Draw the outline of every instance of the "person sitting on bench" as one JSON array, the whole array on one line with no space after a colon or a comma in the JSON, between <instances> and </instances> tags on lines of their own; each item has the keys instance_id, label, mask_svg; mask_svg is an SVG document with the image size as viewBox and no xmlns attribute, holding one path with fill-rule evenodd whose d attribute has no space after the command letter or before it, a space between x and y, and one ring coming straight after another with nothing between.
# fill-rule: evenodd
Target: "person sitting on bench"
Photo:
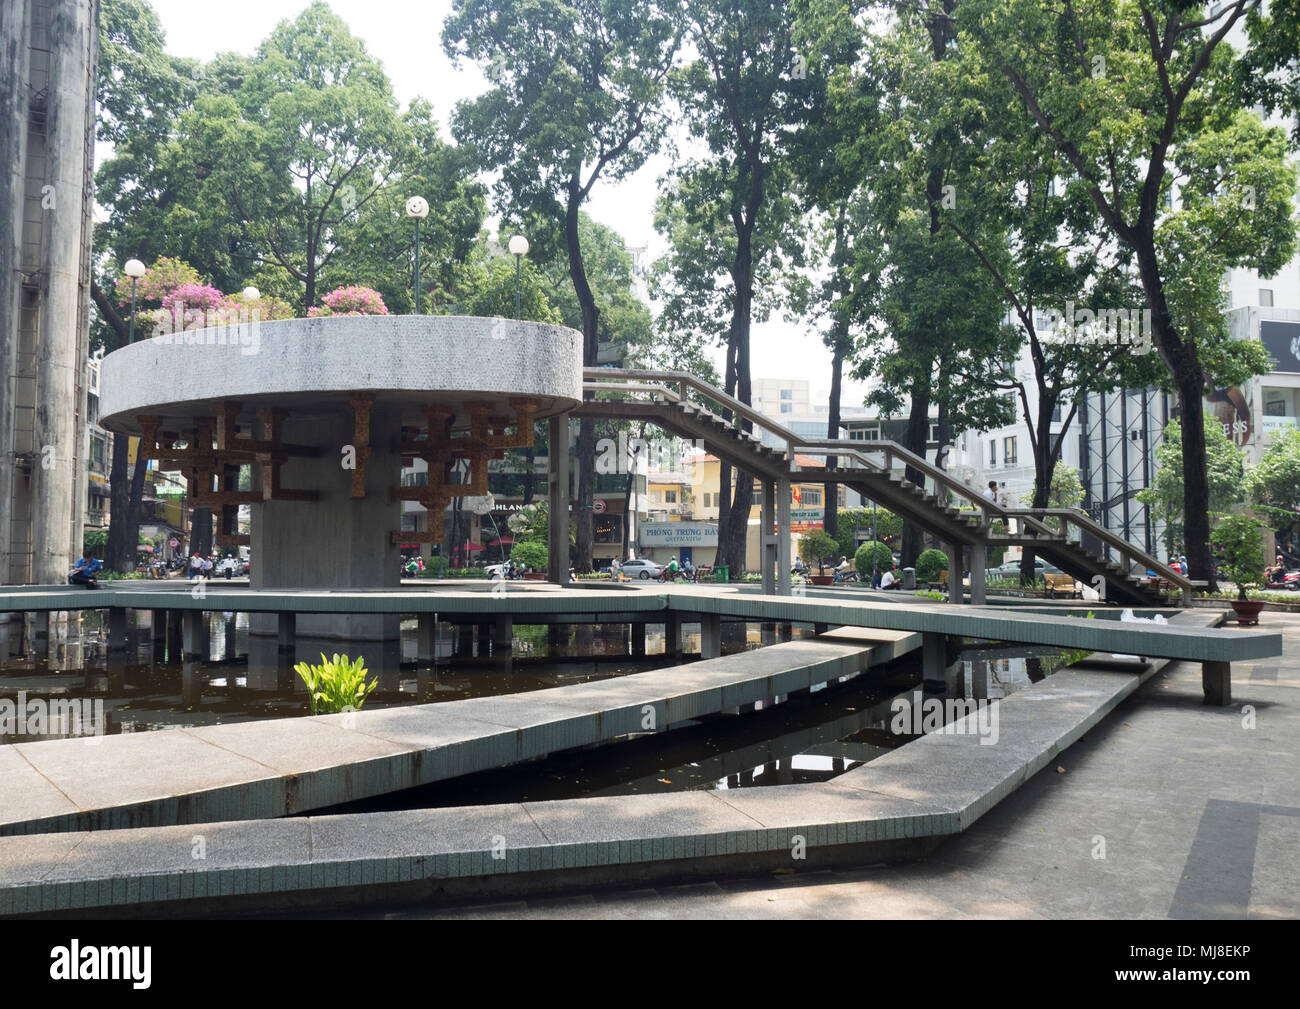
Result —
<instances>
[{"instance_id":1,"label":"person sitting on bench","mask_svg":"<svg viewBox=\"0 0 1300 1009\"><path fill-rule=\"evenodd\" d=\"M881 575L880 589L885 590L895 590L900 589L901 584L894 574L893 565Z\"/></svg>"},{"instance_id":2,"label":"person sitting on bench","mask_svg":"<svg viewBox=\"0 0 1300 1009\"><path fill-rule=\"evenodd\" d=\"M98 589L96 574L103 569L102 563L97 559L93 557L93 551L89 547L83 551L83 556L69 573L67 582L72 585L83 585L92 589Z\"/></svg>"}]
</instances>

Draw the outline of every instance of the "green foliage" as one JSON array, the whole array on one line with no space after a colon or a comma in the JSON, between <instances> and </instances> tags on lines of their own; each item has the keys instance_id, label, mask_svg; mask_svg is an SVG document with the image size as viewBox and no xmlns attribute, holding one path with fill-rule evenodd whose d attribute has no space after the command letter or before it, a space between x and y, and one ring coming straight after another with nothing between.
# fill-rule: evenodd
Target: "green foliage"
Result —
<instances>
[{"instance_id":1,"label":"green foliage","mask_svg":"<svg viewBox=\"0 0 1300 1009\"><path fill-rule=\"evenodd\" d=\"M874 571L885 572L893 567L893 553L887 544L877 541L868 541L861 545L854 556L854 564L859 576L869 581L873 576ZM875 567L873 569L873 551Z\"/></svg>"},{"instance_id":2,"label":"green foliage","mask_svg":"<svg viewBox=\"0 0 1300 1009\"><path fill-rule=\"evenodd\" d=\"M818 567L820 573L824 573L825 561L839 557L839 542L821 530L815 529L802 535L799 540L798 551L800 558L810 567L814 566Z\"/></svg>"},{"instance_id":3,"label":"green foliage","mask_svg":"<svg viewBox=\"0 0 1300 1009\"><path fill-rule=\"evenodd\" d=\"M1264 577L1265 561L1262 540L1263 524L1250 515L1238 514L1222 520L1211 535L1211 542L1217 551L1219 562L1225 574L1238 588L1238 599L1246 600L1246 587L1261 585Z\"/></svg>"},{"instance_id":4,"label":"green foliage","mask_svg":"<svg viewBox=\"0 0 1300 1009\"><path fill-rule=\"evenodd\" d=\"M320 666L300 661L294 668L307 687L311 714L328 714L359 710L369 695L378 685L377 679L366 682L366 671L363 657L352 660L336 653L328 660L322 652Z\"/></svg>"},{"instance_id":5,"label":"green foliage","mask_svg":"<svg viewBox=\"0 0 1300 1009\"><path fill-rule=\"evenodd\" d=\"M548 566L549 552L546 542L535 540L516 542L511 549L510 559L519 564L534 571L546 571Z\"/></svg>"},{"instance_id":6,"label":"green foliage","mask_svg":"<svg viewBox=\"0 0 1300 1009\"><path fill-rule=\"evenodd\" d=\"M1300 429L1290 428L1275 434L1271 444L1257 465L1246 474L1246 489L1253 507L1269 516L1274 529L1281 530L1296 522L1300 509Z\"/></svg>"},{"instance_id":7,"label":"green foliage","mask_svg":"<svg viewBox=\"0 0 1300 1009\"><path fill-rule=\"evenodd\" d=\"M946 601L948 596L937 590L924 589L915 591L913 595L917 597L927 598L938 601Z\"/></svg>"},{"instance_id":8,"label":"green foliage","mask_svg":"<svg viewBox=\"0 0 1300 1009\"><path fill-rule=\"evenodd\" d=\"M885 509L861 508L863 509L842 509L837 512L837 538L840 553L847 557L854 556L858 548L855 537L856 532L870 530L875 525L874 535L878 541L889 544L896 548L900 543L903 523L901 517Z\"/></svg>"},{"instance_id":9,"label":"green foliage","mask_svg":"<svg viewBox=\"0 0 1300 1009\"><path fill-rule=\"evenodd\" d=\"M457 307L459 314L513 319L515 315L515 293L516 271L515 257L502 255L483 263L476 262L467 265L460 272L458 279L460 298ZM520 262L520 314L522 319L559 325L564 321L559 311L552 306L547 295L548 285L538 268L526 257Z\"/></svg>"},{"instance_id":10,"label":"green foliage","mask_svg":"<svg viewBox=\"0 0 1300 1009\"><path fill-rule=\"evenodd\" d=\"M83 534L83 548L94 550L94 555L102 560L104 548L107 542L108 534L106 530L85 530Z\"/></svg>"},{"instance_id":11,"label":"green foliage","mask_svg":"<svg viewBox=\"0 0 1300 1009\"><path fill-rule=\"evenodd\" d=\"M1173 553L1183 541L1184 498L1181 425L1175 418L1165 427L1161 444L1156 453L1156 473L1152 485L1137 494L1139 501L1151 508L1155 517L1166 523L1164 538L1166 548ZM1243 452L1224 435L1221 424L1207 411L1204 422L1210 494L1209 509L1211 514L1222 513L1242 500L1244 488Z\"/></svg>"},{"instance_id":12,"label":"green foliage","mask_svg":"<svg viewBox=\"0 0 1300 1009\"><path fill-rule=\"evenodd\" d=\"M943 551L931 548L921 552L914 567L918 583L926 583L936 580L939 573L948 569L948 557Z\"/></svg>"}]
</instances>

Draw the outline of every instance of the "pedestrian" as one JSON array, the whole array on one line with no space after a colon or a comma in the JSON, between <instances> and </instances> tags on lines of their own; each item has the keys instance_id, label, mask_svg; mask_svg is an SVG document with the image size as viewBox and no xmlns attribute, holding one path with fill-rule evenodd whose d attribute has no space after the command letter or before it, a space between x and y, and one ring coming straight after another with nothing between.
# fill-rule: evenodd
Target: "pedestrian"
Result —
<instances>
[{"instance_id":1,"label":"pedestrian","mask_svg":"<svg viewBox=\"0 0 1300 1009\"><path fill-rule=\"evenodd\" d=\"M610 576L612 581L622 581L622 566L618 557L611 558L610 569Z\"/></svg>"},{"instance_id":2,"label":"pedestrian","mask_svg":"<svg viewBox=\"0 0 1300 1009\"><path fill-rule=\"evenodd\" d=\"M994 481L989 481L987 488L984 493L984 497L990 501L996 503L997 499L997 483Z\"/></svg>"},{"instance_id":3,"label":"pedestrian","mask_svg":"<svg viewBox=\"0 0 1300 1009\"><path fill-rule=\"evenodd\" d=\"M212 574L214 566L210 557L208 558L204 558L201 565L201 571L204 578L209 579Z\"/></svg>"},{"instance_id":4,"label":"pedestrian","mask_svg":"<svg viewBox=\"0 0 1300 1009\"><path fill-rule=\"evenodd\" d=\"M92 549L86 547L82 556L68 575L68 584L75 585L81 585L93 589L99 588L96 576L98 572L102 570L102 564L98 559L94 558Z\"/></svg>"}]
</instances>

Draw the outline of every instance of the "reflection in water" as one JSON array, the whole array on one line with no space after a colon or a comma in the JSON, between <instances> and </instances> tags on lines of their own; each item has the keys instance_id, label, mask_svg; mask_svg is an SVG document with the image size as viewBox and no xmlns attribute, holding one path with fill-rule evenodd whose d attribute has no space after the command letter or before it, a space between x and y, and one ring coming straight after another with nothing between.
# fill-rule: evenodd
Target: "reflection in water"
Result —
<instances>
[{"instance_id":1,"label":"reflection in water","mask_svg":"<svg viewBox=\"0 0 1300 1009\"><path fill-rule=\"evenodd\" d=\"M105 732L111 734L307 715L305 689L288 664L275 661L270 676L249 676L249 615L219 612L207 613L194 643L200 660L183 663L180 622L153 627L153 610L127 612L125 651L110 654L105 611L54 614L48 623L33 621L26 637L15 633L8 658L0 658L0 698L16 703L20 690L34 698L94 699L103 703ZM433 642L434 661L421 663L415 620L406 620L400 628L400 671L384 679L366 703L370 707L416 704L536 690L630 674L666 666L664 625L516 625L509 654L493 647L483 625L439 624ZM724 655L762 646L759 623L725 626ZM299 637L298 658L315 661L317 652L347 651L342 643ZM699 657L699 625L685 624L682 636L686 662ZM33 738L0 728L0 743L56 736L52 731Z\"/></svg>"},{"instance_id":2,"label":"reflection in water","mask_svg":"<svg viewBox=\"0 0 1300 1009\"><path fill-rule=\"evenodd\" d=\"M1049 674L1061 653L1018 647L983 650L990 655L954 661L945 681L923 681L919 652L861 675L842 679L737 712L693 720L666 734L644 734L608 745L552 755L544 759L351 804L332 811L355 811L486 804L693 790L719 790L828 781L917 737L906 730L898 732L897 701L919 706L927 698L1001 698Z\"/></svg>"}]
</instances>

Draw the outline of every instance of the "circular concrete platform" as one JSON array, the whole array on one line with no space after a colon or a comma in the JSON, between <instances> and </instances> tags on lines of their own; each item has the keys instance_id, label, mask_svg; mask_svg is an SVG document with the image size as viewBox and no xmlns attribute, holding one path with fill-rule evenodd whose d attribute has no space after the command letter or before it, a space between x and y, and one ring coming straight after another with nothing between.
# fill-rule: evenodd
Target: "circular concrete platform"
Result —
<instances>
[{"instance_id":1,"label":"circular concrete platform","mask_svg":"<svg viewBox=\"0 0 1300 1009\"><path fill-rule=\"evenodd\" d=\"M165 425L211 414L214 401L239 401L242 410L272 407L294 409L345 406L352 395L362 391L399 410L403 420L418 418L420 409L432 403L494 402L504 409L511 399L524 397L540 401L538 418L573 408L582 398L582 335L563 326L481 317L447 316L338 316L231 325L153 337L106 355L101 365L101 424L114 432L139 433L136 414L160 416ZM458 409L457 426L467 419Z\"/></svg>"}]
</instances>

